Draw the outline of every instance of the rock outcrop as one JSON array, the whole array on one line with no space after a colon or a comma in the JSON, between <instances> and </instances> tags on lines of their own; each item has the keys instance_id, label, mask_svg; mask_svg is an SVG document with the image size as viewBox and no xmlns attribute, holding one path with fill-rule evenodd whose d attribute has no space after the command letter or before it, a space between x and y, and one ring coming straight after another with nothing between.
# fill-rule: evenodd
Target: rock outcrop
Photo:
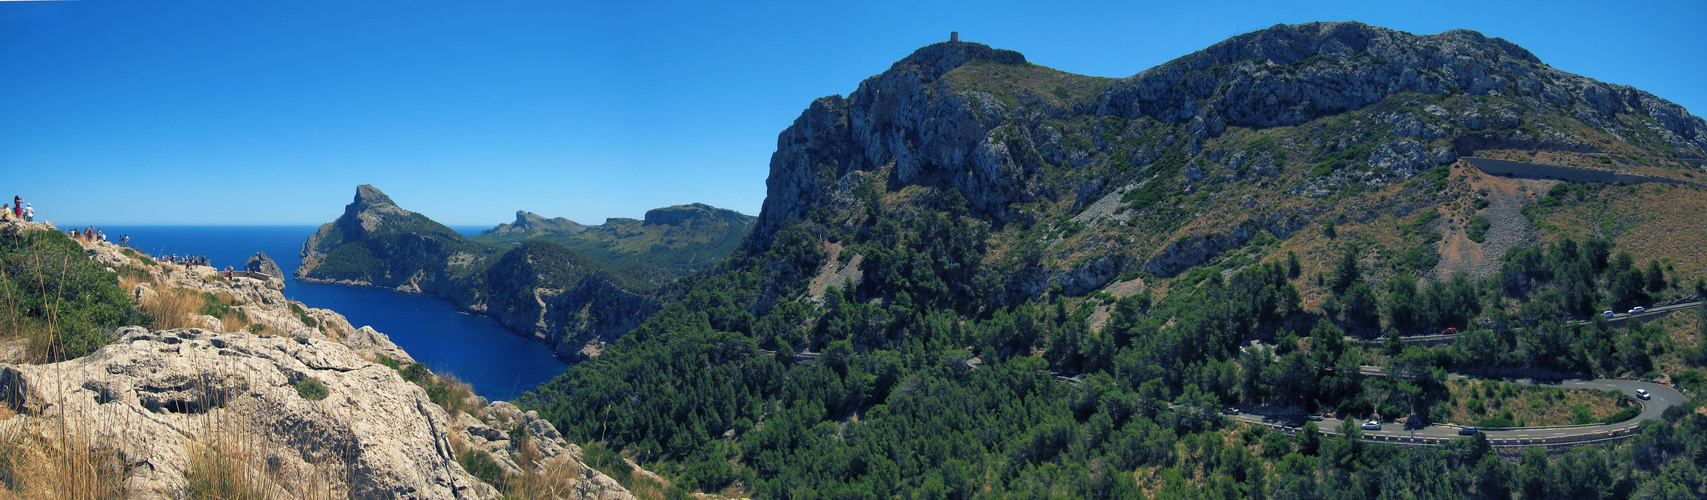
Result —
<instances>
[{"instance_id":1,"label":"rock outcrop","mask_svg":"<svg viewBox=\"0 0 1707 500\"><path fill-rule=\"evenodd\" d=\"M518 210L516 214L516 220L512 223L499 225L493 228L482 232L481 235L500 235L514 233L532 234L537 233L556 233L575 234L585 231L587 227L566 218L560 217L548 219L528 211Z\"/></svg>"},{"instance_id":2,"label":"rock outcrop","mask_svg":"<svg viewBox=\"0 0 1707 500\"><path fill-rule=\"evenodd\" d=\"M332 497L367 498L496 498L497 492L459 467L447 439L452 421L419 387L405 381L392 369L365 360L354 350L330 340L188 330L152 332L130 326L118 332L119 340L89 356L51 365L0 365L0 390L17 416L3 424L30 429L49 419L63 418L93 441L114 447L130 472L124 484L129 498L183 498L196 454L241 446L245 459L235 464L265 489L301 496L300 488L325 488L319 492ZM322 387L320 395L302 388Z\"/></svg>"},{"instance_id":3,"label":"rock outcrop","mask_svg":"<svg viewBox=\"0 0 1707 500\"><path fill-rule=\"evenodd\" d=\"M257 254L249 258L246 262L244 268L247 271L255 273L261 273L271 277L279 278L283 278L284 274L276 262L266 255L265 252L257 252Z\"/></svg>"}]
</instances>

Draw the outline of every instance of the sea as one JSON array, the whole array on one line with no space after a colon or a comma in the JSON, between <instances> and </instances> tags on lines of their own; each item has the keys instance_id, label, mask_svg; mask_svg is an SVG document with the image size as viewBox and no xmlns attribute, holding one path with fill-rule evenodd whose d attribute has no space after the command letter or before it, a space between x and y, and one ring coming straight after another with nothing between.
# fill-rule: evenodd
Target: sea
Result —
<instances>
[{"instance_id":1,"label":"sea","mask_svg":"<svg viewBox=\"0 0 1707 500\"><path fill-rule=\"evenodd\" d=\"M232 266L241 270L249 258L260 250L274 260L286 274L284 296L312 307L330 309L344 315L354 327L372 326L437 373L447 372L472 385L477 394L491 400L509 400L562 373L568 366L554 356L547 345L516 335L489 318L460 313L450 303L425 294L402 293L383 288L300 282L291 277L301 261L300 246L318 228L314 226L100 226L110 242L117 242L120 235L130 235L131 246L156 257L169 254L206 256L214 267ZM467 236L489 227L451 227Z\"/></svg>"}]
</instances>

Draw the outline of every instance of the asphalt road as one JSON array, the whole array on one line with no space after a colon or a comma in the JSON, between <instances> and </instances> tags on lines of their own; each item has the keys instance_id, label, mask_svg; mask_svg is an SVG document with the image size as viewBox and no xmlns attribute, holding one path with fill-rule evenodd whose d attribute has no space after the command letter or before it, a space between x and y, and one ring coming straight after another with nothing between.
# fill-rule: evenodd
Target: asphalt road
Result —
<instances>
[{"instance_id":1,"label":"asphalt road","mask_svg":"<svg viewBox=\"0 0 1707 500\"><path fill-rule=\"evenodd\" d=\"M1699 301L1650 308L1639 314L1617 313L1607 320L1614 326L1623 326L1628 319L1633 318L1650 319L1668 314L1675 311L1697 307L1707 302ZM1459 334L1427 334L1401 337L1401 341L1407 344L1430 344L1450 342L1456 338ZM1383 339L1378 338L1370 340L1378 345ZM1347 336L1346 340L1363 340L1360 338ZM1523 330L1519 328L1514 330Z\"/></svg>"},{"instance_id":2,"label":"asphalt road","mask_svg":"<svg viewBox=\"0 0 1707 500\"><path fill-rule=\"evenodd\" d=\"M1650 400L1635 399L1644 408L1637 417L1623 422L1598 425L1562 427L1542 427L1485 431L1488 438L1497 444L1501 441L1573 437L1581 437L1585 440L1635 428L1644 420L1659 420L1667 408L1684 404L1688 399L1677 390L1665 385L1638 381L1605 379L1591 380L1568 380L1556 382L1538 382L1525 379L1513 382L1523 385L1548 386L1575 389L1618 390L1636 399L1636 389L1646 389L1652 395ZM1446 439L1465 437L1458 434L1462 426L1450 424L1437 424L1413 430L1406 430L1401 422L1382 423L1382 430L1362 430L1364 436L1378 436ZM1276 424L1299 428L1305 423L1302 415L1272 415L1243 414L1232 417L1246 422ZM1334 435L1342 420L1334 418L1325 418L1316 424L1326 435ZM1360 425L1365 421L1354 419L1354 423Z\"/></svg>"}]
</instances>

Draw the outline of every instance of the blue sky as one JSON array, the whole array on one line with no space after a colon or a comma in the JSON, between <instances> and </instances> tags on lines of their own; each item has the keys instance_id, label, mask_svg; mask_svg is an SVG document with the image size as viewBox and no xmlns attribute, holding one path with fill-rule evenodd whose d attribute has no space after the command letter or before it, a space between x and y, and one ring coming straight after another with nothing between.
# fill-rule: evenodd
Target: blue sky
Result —
<instances>
[{"instance_id":1,"label":"blue sky","mask_svg":"<svg viewBox=\"0 0 1707 500\"><path fill-rule=\"evenodd\" d=\"M23 195L46 220L69 224L319 224L337 218L359 183L374 183L404 207L451 225L490 225L510 221L517 208L592 224L610 217L640 217L648 208L699 201L757 215L776 137L815 97L847 93L910 52L959 30L963 39L1019 51L1034 63L1081 74L1124 77L1235 35L1280 23L1355 20L1423 35L1464 27L1512 40L1559 69L1647 90L1701 114L1707 107L1707 2L1444 2L1141 2L774 2L727 6L710 2L222 1L85 1L0 3L0 195Z\"/></svg>"}]
</instances>

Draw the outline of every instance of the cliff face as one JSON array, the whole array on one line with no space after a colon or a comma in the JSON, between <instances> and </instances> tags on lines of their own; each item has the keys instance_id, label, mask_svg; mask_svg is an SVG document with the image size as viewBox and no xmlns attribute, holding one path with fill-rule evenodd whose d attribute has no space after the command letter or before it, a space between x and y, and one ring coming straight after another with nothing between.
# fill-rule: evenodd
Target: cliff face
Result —
<instances>
[{"instance_id":1,"label":"cliff face","mask_svg":"<svg viewBox=\"0 0 1707 500\"><path fill-rule=\"evenodd\" d=\"M303 244L303 264L297 270L296 279L393 288L407 292L429 293L454 303L461 310L490 316L510 330L546 343L565 359L578 360L582 352L597 353L597 346L624 334L657 307L647 294L652 288L603 263L581 256L559 244L541 241L506 250L467 238L425 216L400 208L377 188L362 184L342 217L323 226ZM515 234L578 227L582 233L587 228L563 219L544 219L522 211L516 223L492 234Z\"/></svg>"},{"instance_id":2,"label":"cliff face","mask_svg":"<svg viewBox=\"0 0 1707 500\"><path fill-rule=\"evenodd\" d=\"M965 41L927 45L864 82L851 95L817 98L777 139L762 213L746 245L765 250L789 221L801 221L816 233L860 227L862 208L875 202L905 221L937 210L969 214L999 234L989 263L1010 298L1034 296L1056 284L1073 293L1097 289L1119 275L1145 273L1166 277L1214 259L1258 238L1284 239L1328 219L1365 221L1382 213L1402 215L1450 200L1442 191L1419 186L1404 198L1357 200L1350 220L1335 198L1408 181L1429 171L1439 178L1463 155L1509 150L1609 153L1611 168L1692 168L1669 157L1702 157L1707 149L1707 122L1652 94L1559 71L1512 42L1463 30L1420 36L1358 23L1312 23L1280 26L1241 35L1121 80L1072 75L1028 63L1020 54Z\"/></svg>"}]
</instances>

